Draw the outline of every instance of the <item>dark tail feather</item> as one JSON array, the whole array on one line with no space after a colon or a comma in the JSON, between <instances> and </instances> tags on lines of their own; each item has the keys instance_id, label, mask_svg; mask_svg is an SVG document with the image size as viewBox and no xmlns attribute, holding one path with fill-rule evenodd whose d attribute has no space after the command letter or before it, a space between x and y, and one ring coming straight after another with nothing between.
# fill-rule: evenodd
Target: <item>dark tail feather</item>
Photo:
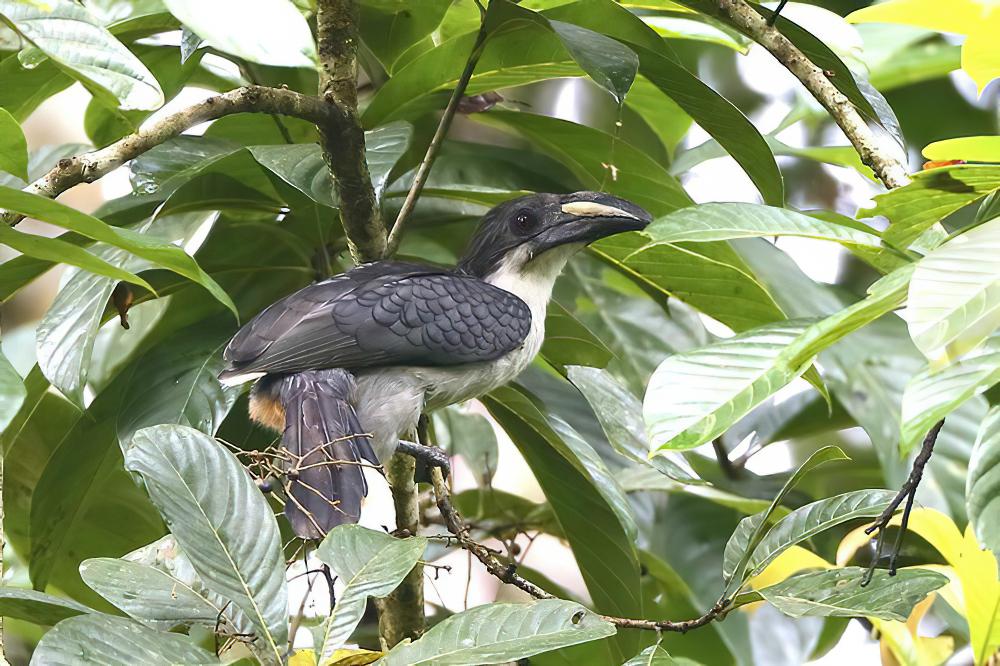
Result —
<instances>
[{"instance_id":1,"label":"dark tail feather","mask_svg":"<svg viewBox=\"0 0 1000 666\"><path fill-rule=\"evenodd\" d=\"M368 493L363 471L364 460L378 464L367 437L359 436L364 433L350 400L354 387L353 377L343 369L298 372L281 379L280 398L285 414L285 427L281 443L292 459L287 470L289 482L286 493L285 513L295 533L302 538L321 538L335 526L346 523L356 523L360 515L362 500Z\"/></svg>"}]
</instances>

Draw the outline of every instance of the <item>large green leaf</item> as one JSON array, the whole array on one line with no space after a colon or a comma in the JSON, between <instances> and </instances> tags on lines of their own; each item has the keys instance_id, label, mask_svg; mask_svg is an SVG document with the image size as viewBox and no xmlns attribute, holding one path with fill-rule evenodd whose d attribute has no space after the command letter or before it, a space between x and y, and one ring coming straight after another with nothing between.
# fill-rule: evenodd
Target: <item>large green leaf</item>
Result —
<instances>
[{"instance_id":1,"label":"large green leaf","mask_svg":"<svg viewBox=\"0 0 1000 666\"><path fill-rule=\"evenodd\" d=\"M914 376L907 385L902 400L900 450L905 456L917 446L934 424L971 398L982 393L1000 381L1000 335L987 340L981 348L955 363L937 372L929 368Z\"/></svg>"},{"instance_id":2,"label":"large green leaf","mask_svg":"<svg viewBox=\"0 0 1000 666\"><path fill-rule=\"evenodd\" d=\"M545 339L539 354L549 362L560 369L570 364L588 365L594 367L605 367L614 355L593 332L566 307L561 304L556 298L549 302L546 314L545 327Z\"/></svg>"},{"instance_id":3,"label":"large green leaf","mask_svg":"<svg viewBox=\"0 0 1000 666\"><path fill-rule=\"evenodd\" d=\"M122 249L151 262L156 266L168 269L202 285L217 299L236 314L236 309L230 298L213 279L202 270L195 260L181 249L169 243L128 230L112 227L98 219L65 205L46 198L6 187L0 186L0 206L41 220Z\"/></svg>"},{"instance_id":4,"label":"large green leaf","mask_svg":"<svg viewBox=\"0 0 1000 666\"><path fill-rule=\"evenodd\" d=\"M793 365L786 358L789 346L803 334L810 322L786 322L763 326L703 348L669 357L657 369L649 383L643 403L643 413L653 450L694 448L717 437L769 396L805 371L812 360L808 358Z\"/></svg>"},{"instance_id":5,"label":"large green leaf","mask_svg":"<svg viewBox=\"0 0 1000 666\"><path fill-rule=\"evenodd\" d=\"M967 508L970 520L980 545L996 553L1000 553L1000 406L993 406L987 414L981 425L969 464L966 498Z\"/></svg>"},{"instance_id":6,"label":"large green leaf","mask_svg":"<svg viewBox=\"0 0 1000 666\"><path fill-rule=\"evenodd\" d=\"M1000 327L1000 218L996 218L955 238L934 250L918 262L910 283L905 317L914 343L933 362L949 361L960 357L976 347Z\"/></svg>"},{"instance_id":7,"label":"large green leaf","mask_svg":"<svg viewBox=\"0 0 1000 666\"><path fill-rule=\"evenodd\" d=\"M0 106L10 112L15 119L23 122L43 101L73 84L73 79L64 73L51 61L47 60L30 69L23 67L15 54L7 57L0 61L0 80L4 81L4 86L0 88Z\"/></svg>"},{"instance_id":8,"label":"large green leaf","mask_svg":"<svg viewBox=\"0 0 1000 666\"><path fill-rule=\"evenodd\" d=\"M627 198L658 216L689 205L691 201L677 180L659 164L640 150L605 132L563 120L534 114L494 110L473 116L477 121L520 134L536 148L556 158L568 167L587 189L606 191Z\"/></svg>"},{"instance_id":9,"label":"large green leaf","mask_svg":"<svg viewBox=\"0 0 1000 666\"><path fill-rule=\"evenodd\" d=\"M80 407L84 404L84 387L87 381L95 340L103 322L106 308L117 285L116 281L105 276L82 274L78 271L69 271L64 278L62 287L36 328L36 348L40 368L52 384ZM147 224L139 227L137 231L170 241L186 239L206 221L204 214L197 214L180 219L164 220L151 231ZM110 264L136 272L149 268L149 263L115 247L100 247L95 250L95 254Z\"/></svg>"},{"instance_id":10,"label":"large green leaf","mask_svg":"<svg viewBox=\"0 0 1000 666\"><path fill-rule=\"evenodd\" d=\"M549 24L579 65L598 84L610 92L619 104L623 102L636 76L639 64L638 58L632 50L618 42L603 35L575 24L552 20Z\"/></svg>"},{"instance_id":11,"label":"large green leaf","mask_svg":"<svg viewBox=\"0 0 1000 666\"><path fill-rule=\"evenodd\" d=\"M496 434L491 423L481 414L463 410L458 406L450 406L433 413L435 442L452 456L460 456L483 486L489 486L497 467L499 459L499 449Z\"/></svg>"},{"instance_id":12,"label":"large green leaf","mask_svg":"<svg viewBox=\"0 0 1000 666\"><path fill-rule=\"evenodd\" d=\"M699 242L728 240L733 238L782 236L786 235L831 240L845 244L880 247L880 239L874 230L868 232L807 216L788 209L744 203L709 203L682 209L655 220L640 233L651 238L651 243L641 248L637 252L656 245L692 241Z\"/></svg>"},{"instance_id":13,"label":"large green leaf","mask_svg":"<svg viewBox=\"0 0 1000 666\"><path fill-rule=\"evenodd\" d=\"M633 538L629 537L619 515L595 486L596 482L583 471L579 462L567 458L566 446L552 429L536 406L523 394L507 386L494 392L485 401L487 408L513 440L531 468L542 489L571 547L597 611L624 616L635 616L642 613L642 602L639 590L640 571ZM623 661L638 648L637 637L624 632L613 643L615 656Z\"/></svg>"},{"instance_id":14,"label":"large green leaf","mask_svg":"<svg viewBox=\"0 0 1000 666\"><path fill-rule=\"evenodd\" d=\"M6 109L0 108L0 170L9 173L26 181L28 177L28 156L26 140L18 122Z\"/></svg>"},{"instance_id":15,"label":"large green leaf","mask_svg":"<svg viewBox=\"0 0 1000 666\"><path fill-rule=\"evenodd\" d=\"M772 527L754 550L748 564L748 577L756 576L772 561L789 547L812 537L832 527L854 519L879 516L895 496L895 492L880 490L859 490L816 501L794 510Z\"/></svg>"},{"instance_id":16,"label":"large green leaf","mask_svg":"<svg viewBox=\"0 0 1000 666\"><path fill-rule=\"evenodd\" d=\"M940 573L923 569L901 569L894 577L883 571L876 571L868 585L862 588L861 583L867 573L866 569L857 566L796 575L777 584L760 590L762 596L784 613L794 617L816 616L835 617L850 617L865 616L905 622L915 605L933 591L949 583L948 577Z\"/></svg>"},{"instance_id":17,"label":"large green leaf","mask_svg":"<svg viewBox=\"0 0 1000 666\"><path fill-rule=\"evenodd\" d=\"M280 534L271 509L243 466L217 441L194 429L182 426L156 426L141 430L134 435L125 456L125 468L140 475L152 500L171 527L171 531L200 577L215 591L232 600L252 621L271 656L280 664L288 638L287 594Z\"/></svg>"},{"instance_id":18,"label":"large green leaf","mask_svg":"<svg viewBox=\"0 0 1000 666\"><path fill-rule=\"evenodd\" d=\"M421 638L411 643L402 643L388 653L381 663L385 666L402 666L478 664L494 664L510 662L544 652L612 636L616 631L613 625L574 602L553 599L522 603L495 603L477 607L451 616L433 627Z\"/></svg>"},{"instance_id":19,"label":"large green leaf","mask_svg":"<svg viewBox=\"0 0 1000 666\"><path fill-rule=\"evenodd\" d=\"M223 609L177 578L158 568L124 559L104 558L87 559L81 564L80 572L84 582L115 606L133 618L157 629L168 631L176 627L198 624L214 629L224 615Z\"/></svg>"},{"instance_id":20,"label":"large green leaf","mask_svg":"<svg viewBox=\"0 0 1000 666\"><path fill-rule=\"evenodd\" d=\"M384 597L395 589L419 561L427 545L427 540L422 537L398 539L382 532L349 524L339 526L330 531L318 548L317 554L321 561L329 565L344 585L334 608L322 627L322 644L317 652L320 661L328 659L349 640L364 613L368 597Z\"/></svg>"},{"instance_id":21,"label":"large green leaf","mask_svg":"<svg viewBox=\"0 0 1000 666\"><path fill-rule=\"evenodd\" d=\"M702 483L680 454L670 452L650 458L648 454L649 446L642 415L642 403L608 373L600 369L581 366L569 366L568 371L569 379L585 397L596 415L609 441L618 453L636 462L649 465L672 479L686 483Z\"/></svg>"},{"instance_id":22,"label":"large green leaf","mask_svg":"<svg viewBox=\"0 0 1000 666\"><path fill-rule=\"evenodd\" d=\"M781 206L784 202L783 180L772 153L764 139L749 120L731 103L677 62L660 37L639 18L618 4L609 0L586 0L564 5L546 12L547 16L568 21L608 35L627 44L638 54L640 62L639 73L673 99L681 109L722 145L744 170L761 193L765 203Z\"/></svg>"},{"instance_id":23,"label":"large green leaf","mask_svg":"<svg viewBox=\"0 0 1000 666\"><path fill-rule=\"evenodd\" d=\"M0 352L0 433L4 433L6 429L16 417L27 396L27 391L21 378L5 356Z\"/></svg>"},{"instance_id":24,"label":"large green leaf","mask_svg":"<svg viewBox=\"0 0 1000 666\"><path fill-rule=\"evenodd\" d=\"M911 183L875 197L876 205L872 208L858 211L858 217L885 216L891 223L883 236L887 242L899 247L907 247L925 231L947 216L965 206L986 196L1000 188L1000 165L961 164L922 171L913 174Z\"/></svg>"},{"instance_id":25,"label":"large green leaf","mask_svg":"<svg viewBox=\"0 0 1000 666\"><path fill-rule=\"evenodd\" d=\"M86 613L93 613L92 609L71 600L41 593L33 590L20 589L6 586L1 586L0 591L0 617L12 618L42 625L53 625L67 618Z\"/></svg>"},{"instance_id":26,"label":"large green leaf","mask_svg":"<svg viewBox=\"0 0 1000 666\"><path fill-rule=\"evenodd\" d=\"M786 318L766 288L759 282L750 269L726 242L668 245L661 245L637 252L646 242L639 233L628 233L607 238L591 246L592 252L639 282L670 297L675 297L737 331L741 331Z\"/></svg>"},{"instance_id":27,"label":"large green leaf","mask_svg":"<svg viewBox=\"0 0 1000 666\"><path fill-rule=\"evenodd\" d=\"M94 274L138 285L145 288L151 288L146 281L130 272L122 269L83 248L57 238L51 238L22 232L3 224L0 228L0 243L20 252L26 257L39 261L33 262L42 269L29 271L26 277L30 280L42 272L46 266L56 263L62 263L81 268ZM14 284L6 289L12 293L25 283L22 273L13 278Z\"/></svg>"},{"instance_id":28,"label":"large green leaf","mask_svg":"<svg viewBox=\"0 0 1000 666\"><path fill-rule=\"evenodd\" d=\"M727 582L726 594L739 589L746 577L747 568L755 551L768 532L770 519L787 493L811 470L827 462L850 459L837 446L826 446L813 453L788 479L766 510L742 519L726 544L723 563L723 575Z\"/></svg>"},{"instance_id":29,"label":"large green leaf","mask_svg":"<svg viewBox=\"0 0 1000 666\"><path fill-rule=\"evenodd\" d=\"M20 2L16 0L1 0L0 5L0 16L22 36L55 62L59 67L84 84L91 91L123 109L156 109L164 103L164 96L156 79L148 69L112 35L107 31L85 7L71 0L47 0L43 2Z\"/></svg>"},{"instance_id":30,"label":"large green leaf","mask_svg":"<svg viewBox=\"0 0 1000 666\"><path fill-rule=\"evenodd\" d=\"M31 664L41 666L133 666L137 664L152 666L172 666L179 663L198 664L218 664L219 660L215 655L199 647L191 640L181 635L157 631L132 620L104 615L86 615L65 620L46 633L33 652Z\"/></svg>"},{"instance_id":31,"label":"large green leaf","mask_svg":"<svg viewBox=\"0 0 1000 666\"><path fill-rule=\"evenodd\" d=\"M187 29L201 37L207 44L244 60L265 65L291 67L314 67L316 58L314 41L306 20L294 5L286 0L216 0L207 4L190 0L163 0L169 10Z\"/></svg>"},{"instance_id":32,"label":"large green leaf","mask_svg":"<svg viewBox=\"0 0 1000 666\"><path fill-rule=\"evenodd\" d=\"M416 43L425 40L430 41L432 32L438 27L451 4L451 0L423 0L417 12L404 0L363 0L360 4L360 20L363 27L362 36L364 43L372 52L386 70L391 73L397 60L405 51Z\"/></svg>"}]
</instances>

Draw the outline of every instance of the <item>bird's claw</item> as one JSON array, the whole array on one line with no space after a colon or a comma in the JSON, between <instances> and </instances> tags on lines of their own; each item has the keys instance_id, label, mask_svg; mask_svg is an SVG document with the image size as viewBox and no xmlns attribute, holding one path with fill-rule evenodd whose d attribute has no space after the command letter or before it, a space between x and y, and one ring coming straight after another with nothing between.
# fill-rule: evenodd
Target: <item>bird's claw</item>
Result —
<instances>
[{"instance_id":1,"label":"bird's claw","mask_svg":"<svg viewBox=\"0 0 1000 666\"><path fill-rule=\"evenodd\" d=\"M397 446L397 452L403 453L423 462L425 465L440 468L446 479L450 473L450 460L448 454L441 449L435 446L427 446L417 443L405 440L400 440Z\"/></svg>"}]
</instances>

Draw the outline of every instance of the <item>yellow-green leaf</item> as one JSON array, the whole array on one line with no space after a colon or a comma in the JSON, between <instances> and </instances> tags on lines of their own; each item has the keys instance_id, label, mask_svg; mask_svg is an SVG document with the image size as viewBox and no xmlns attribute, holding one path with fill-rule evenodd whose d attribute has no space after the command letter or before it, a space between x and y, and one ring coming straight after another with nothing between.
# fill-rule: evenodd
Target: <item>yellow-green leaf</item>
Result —
<instances>
[{"instance_id":1,"label":"yellow-green leaf","mask_svg":"<svg viewBox=\"0 0 1000 666\"><path fill-rule=\"evenodd\" d=\"M937 141L927 145L922 152L927 159L940 161L959 160L978 162L1000 162L1000 136L969 136Z\"/></svg>"}]
</instances>

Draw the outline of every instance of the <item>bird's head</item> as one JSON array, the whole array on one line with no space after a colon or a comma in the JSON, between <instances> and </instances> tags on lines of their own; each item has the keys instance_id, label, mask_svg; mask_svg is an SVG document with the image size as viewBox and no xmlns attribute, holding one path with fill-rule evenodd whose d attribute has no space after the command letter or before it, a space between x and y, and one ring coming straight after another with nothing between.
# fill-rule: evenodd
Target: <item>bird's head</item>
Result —
<instances>
[{"instance_id":1,"label":"bird's head","mask_svg":"<svg viewBox=\"0 0 1000 666\"><path fill-rule=\"evenodd\" d=\"M500 271L524 273L533 271L558 272L572 254L594 241L623 232L643 229L652 219L649 213L631 202L603 193L583 191L570 194L535 194L507 201L493 208L484 216L459 264L459 268L468 273L485 278Z\"/></svg>"}]
</instances>

